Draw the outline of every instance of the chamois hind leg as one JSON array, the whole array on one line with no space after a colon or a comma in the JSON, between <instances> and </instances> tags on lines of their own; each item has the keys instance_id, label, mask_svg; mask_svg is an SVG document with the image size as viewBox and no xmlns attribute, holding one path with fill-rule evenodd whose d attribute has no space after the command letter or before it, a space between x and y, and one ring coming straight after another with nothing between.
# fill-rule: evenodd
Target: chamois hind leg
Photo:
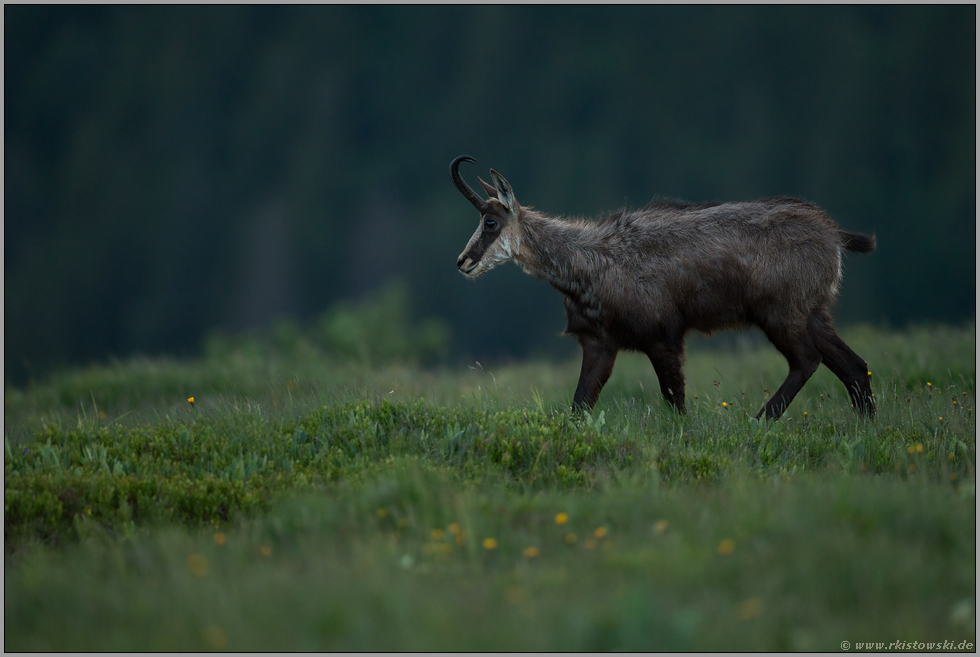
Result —
<instances>
[{"instance_id":1,"label":"chamois hind leg","mask_svg":"<svg viewBox=\"0 0 980 657\"><path fill-rule=\"evenodd\" d=\"M870 381L867 363L851 349L837 334L828 315L823 314L814 318L813 322L817 328L817 345L823 358L823 362L844 384L855 408L859 413L874 418L876 411Z\"/></svg>"},{"instance_id":2,"label":"chamois hind leg","mask_svg":"<svg viewBox=\"0 0 980 657\"><path fill-rule=\"evenodd\" d=\"M596 403L602 388L608 380L613 369L618 351L610 348L598 341L590 338L580 338L583 354L582 367L573 402L573 407L590 412Z\"/></svg>"},{"instance_id":3,"label":"chamois hind leg","mask_svg":"<svg viewBox=\"0 0 980 657\"><path fill-rule=\"evenodd\" d=\"M658 377L662 394L666 401L680 413L686 413L685 402L685 384L683 372L684 349L682 341L678 343L662 343L650 348L645 352L650 360Z\"/></svg>"},{"instance_id":4,"label":"chamois hind leg","mask_svg":"<svg viewBox=\"0 0 980 657\"><path fill-rule=\"evenodd\" d=\"M818 348L814 329L809 328L797 336L792 333L769 329L764 329L768 338L786 358L790 369L787 377L773 396L757 414L756 419L761 418L764 413L767 420L775 420L780 417L821 363L821 354Z\"/></svg>"}]
</instances>

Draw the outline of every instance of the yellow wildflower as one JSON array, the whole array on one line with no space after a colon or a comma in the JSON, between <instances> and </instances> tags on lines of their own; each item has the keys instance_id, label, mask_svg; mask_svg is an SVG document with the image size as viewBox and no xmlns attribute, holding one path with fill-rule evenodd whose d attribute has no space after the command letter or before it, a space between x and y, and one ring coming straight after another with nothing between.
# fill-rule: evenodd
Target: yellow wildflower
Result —
<instances>
[{"instance_id":1,"label":"yellow wildflower","mask_svg":"<svg viewBox=\"0 0 980 657\"><path fill-rule=\"evenodd\" d=\"M214 533L214 540L217 545L224 545L226 541L226 537L224 533Z\"/></svg>"},{"instance_id":2,"label":"yellow wildflower","mask_svg":"<svg viewBox=\"0 0 980 657\"><path fill-rule=\"evenodd\" d=\"M493 538L485 538L482 543L482 546L487 550L493 550L497 548L498 542Z\"/></svg>"},{"instance_id":3,"label":"yellow wildflower","mask_svg":"<svg viewBox=\"0 0 980 657\"><path fill-rule=\"evenodd\" d=\"M505 597L510 604L516 605L526 601L528 596L527 591L521 587L515 586L508 589L505 593Z\"/></svg>"},{"instance_id":4,"label":"yellow wildflower","mask_svg":"<svg viewBox=\"0 0 980 657\"><path fill-rule=\"evenodd\" d=\"M566 524L568 520L568 516L566 512L561 512L556 515L555 520L556 524L561 525Z\"/></svg>"},{"instance_id":5,"label":"yellow wildflower","mask_svg":"<svg viewBox=\"0 0 980 657\"><path fill-rule=\"evenodd\" d=\"M213 625L209 625L204 631L205 639L209 647L216 651L222 651L228 646L228 639L227 635L220 627Z\"/></svg>"},{"instance_id":6,"label":"yellow wildflower","mask_svg":"<svg viewBox=\"0 0 980 657\"><path fill-rule=\"evenodd\" d=\"M574 533L567 533L564 540L567 544L572 545L576 543L578 539L577 535Z\"/></svg>"},{"instance_id":7,"label":"yellow wildflower","mask_svg":"<svg viewBox=\"0 0 980 657\"><path fill-rule=\"evenodd\" d=\"M451 544L447 543L428 543L423 546L423 552L428 555L437 553L448 554L452 551L453 548Z\"/></svg>"},{"instance_id":8,"label":"yellow wildflower","mask_svg":"<svg viewBox=\"0 0 980 657\"><path fill-rule=\"evenodd\" d=\"M761 614L763 609L762 601L758 598L750 598L739 603L738 614L739 619L744 621L753 619Z\"/></svg>"},{"instance_id":9,"label":"yellow wildflower","mask_svg":"<svg viewBox=\"0 0 980 657\"><path fill-rule=\"evenodd\" d=\"M459 535L461 532L461 526L457 523L451 523L448 527L449 532L454 535Z\"/></svg>"},{"instance_id":10,"label":"yellow wildflower","mask_svg":"<svg viewBox=\"0 0 980 657\"><path fill-rule=\"evenodd\" d=\"M607 534L607 529L604 527L600 527L595 530L594 535L597 538L604 538Z\"/></svg>"},{"instance_id":11,"label":"yellow wildflower","mask_svg":"<svg viewBox=\"0 0 980 657\"><path fill-rule=\"evenodd\" d=\"M443 539L444 533L442 529L437 528L432 530L431 534L433 539L438 541Z\"/></svg>"},{"instance_id":12,"label":"yellow wildflower","mask_svg":"<svg viewBox=\"0 0 980 657\"><path fill-rule=\"evenodd\" d=\"M668 526L668 520L662 519L655 523L655 527L658 532L663 532Z\"/></svg>"},{"instance_id":13,"label":"yellow wildflower","mask_svg":"<svg viewBox=\"0 0 980 657\"><path fill-rule=\"evenodd\" d=\"M270 546L265 545L261 545L260 550L261 554L266 557L270 556L272 551Z\"/></svg>"},{"instance_id":14,"label":"yellow wildflower","mask_svg":"<svg viewBox=\"0 0 980 657\"><path fill-rule=\"evenodd\" d=\"M591 538L585 541L584 544L585 549L592 550L596 548L599 542L595 539Z\"/></svg>"},{"instance_id":15,"label":"yellow wildflower","mask_svg":"<svg viewBox=\"0 0 980 657\"><path fill-rule=\"evenodd\" d=\"M191 573L199 577L205 577L209 571L209 565L207 559L202 555L198 553L193 553L187 556L187 566Z\"/></svg>"},{"instance_id":16,"label":"yellow wildflower","mask_svg":"<svg viewBox=\"0 0 980 657\"><path fill-rule=\"evenodd\" d=\"M194 404L195 398L192 396L187 399L188 402L192 405Z\"/></svg>"},{"instance_id":17,"label":"yellow wildflower","mask_svg":"<svg viewBox=\"0 0 980 657\"><path fill-rule=\"evenodd\" d=\"M523 555L527 558L534 558L540 555L540 549L534 546L529 546L523 551Z\"/></svg>"},{"instance_id":18,"label":"yellow wildflower","mask_svg":"<svg viewBox=\"0 0 980 657\"><path fill-rule=\"evenodd\" d=\"M719 554L725 555L729 555L734 551L735 545L734 541L726 538L721 541L718 547Z\"/></svg>"}]
</instances>

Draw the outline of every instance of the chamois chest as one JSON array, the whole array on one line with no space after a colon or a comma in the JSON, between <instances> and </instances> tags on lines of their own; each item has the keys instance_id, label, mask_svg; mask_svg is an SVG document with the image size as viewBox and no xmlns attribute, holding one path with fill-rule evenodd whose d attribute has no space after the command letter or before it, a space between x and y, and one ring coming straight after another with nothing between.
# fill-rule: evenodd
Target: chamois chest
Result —
<instances>
[{"instance_id":1,"label":"chamois chest","mask_svg":"<svg viewBox=\"0 0 980 657\"><path fill-rule=\"evenodd\" d=\"M623 304L617 295L601 287L582 284L560 286L552 284L563 293L566 316L566 326L564 334L597 340L617 349L640 350L649 342L648 330L651 324L636 316L643 311L634 304Z\"/></svg>"}]
</instances>

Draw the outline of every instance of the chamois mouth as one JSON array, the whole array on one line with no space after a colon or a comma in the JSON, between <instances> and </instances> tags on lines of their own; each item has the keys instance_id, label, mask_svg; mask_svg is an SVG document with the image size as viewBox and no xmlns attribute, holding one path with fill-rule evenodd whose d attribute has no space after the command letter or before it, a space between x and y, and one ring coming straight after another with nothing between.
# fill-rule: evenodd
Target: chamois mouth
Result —
<instances>
[{"instance_id":1,"label":"chamois mouth","mask_svg":"<svg viewBox=\"0 0 980 657\"><path fill-rule=\"evenodd\" d=\"M469 278L475 278L484 273L485 269L481 267L479 261L468 263L462 260L458 265L459 271L465 276Z\"/></svg>"},{"instance_id":2,"label":"chamois mouth","mask_svg":"<svg viewBox=\"0 0 980 657\"><path fill-rule=\"evenodd\" d=\"M460 272L468 277L474 277L482 273L476 271L480 265L480 260L475 260L464 253L464 254L459 257L457 261L457 266Z\"/></svg>"}]
</instances>

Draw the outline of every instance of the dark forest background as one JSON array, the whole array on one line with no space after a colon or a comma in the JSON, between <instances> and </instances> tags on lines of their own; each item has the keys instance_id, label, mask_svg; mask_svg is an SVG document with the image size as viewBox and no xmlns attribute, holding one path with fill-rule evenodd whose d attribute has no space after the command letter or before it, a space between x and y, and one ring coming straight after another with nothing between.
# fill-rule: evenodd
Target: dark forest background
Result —
<instances>
[{"instance_id":1,"label":"dark forest background","mask_svg":"<svg viewBox=\"0 0 980 657\"><path fill-rule=\"evenodd\" d=\"M440 318L452 331L455 357L519 357L569 354L575 343L556 336L565 325L559 293L509 264L474 283L457 274L455 262L479 218L449 182L448 162L464 152L480 161L463 169L469 181L493 167L509 178L520 201L550 213L591 215L644 204L654 196L723 201L792 194L823 206L843 228L877 234L879 249L871 256L848 255L837 318L886 325L963 321L976 315L976 62L975 6L823 7L345 7L4 6L4 376L19 385L55 367L139 353L194 355L212 330L232 333L284 318L309 323L338 300L358 298L392 280L402 281L410 293L413 316Z\"/></svg>"}]
</instances>

